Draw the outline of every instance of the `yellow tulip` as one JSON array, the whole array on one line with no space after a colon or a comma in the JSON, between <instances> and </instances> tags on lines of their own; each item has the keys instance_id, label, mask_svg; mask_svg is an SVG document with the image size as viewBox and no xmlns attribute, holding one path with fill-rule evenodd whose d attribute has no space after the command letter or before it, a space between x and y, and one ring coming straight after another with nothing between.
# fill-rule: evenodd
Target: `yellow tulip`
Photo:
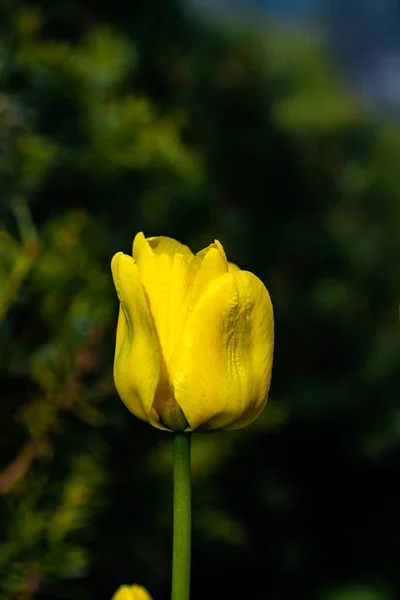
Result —
<instances>
[{"instance_id":1,"label":"yellow tulip","mask_svg":"<svg viewBox=\"0 0 400 600\"><path fill-rule=\"evenodd\" d=\"M152 600L151 596L144 587L135 584L131 586L122 585L116 592L113 596L111 600Z\"/></svg>"},{"instance_id":2,"label":"yellow tulip","mask_svg":"<svg viewBox=\"0 0 400 600\"><path fill-rule=\"evenodd\" d=\"M217 241L195 255L187 247L168 237L145 238L143 233L138 233L133 244L133 257L119 252L112 259L112 273L120 304L116 341L114 376L117 391L129 410L138 417L158 428L171 431L237 429L248 425L260 415L267 401L271 377L274 335L273 311L270 297L263 283L253 274L228 263L222 245Z\"/></svg>"}]
</instances>

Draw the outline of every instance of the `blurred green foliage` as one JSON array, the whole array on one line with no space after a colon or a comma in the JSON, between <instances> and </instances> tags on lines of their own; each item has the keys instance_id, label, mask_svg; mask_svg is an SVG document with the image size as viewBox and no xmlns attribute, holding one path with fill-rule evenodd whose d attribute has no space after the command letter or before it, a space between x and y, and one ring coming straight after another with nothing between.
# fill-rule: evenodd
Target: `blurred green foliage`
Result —
<instances>
[{"instance_id":1,"label":"blurred green foliage","mask_svg":"<svg viewBox=\"0 0 400 600\"><path fill-rule=\"evenodd\" d=\"M139 581L159 599L169 597L171 534L171 462L169 437L133 419L118 399L111 379L117 304L109 272L109 259L118 249L128 252L135 232L170 235L198 249L218 237L232 261L259 274L269 288L276 310L276 347L272 394L266 412L252 427L236 433L195 436L193 452L194 511L193 599L250 596L280 600L392 600L400 595L398 548L400 526L397 463L400 453L399 375L400 225L400 127L361 110L360 101L346 90L320 38L302 31L250 30L201 18L174 0L122 3L22 1L6 0L2 6L0 44L0 370L1 392L0 479L0 597L9 600L107 600L120 584Z\"/></svg>"}]
</instances>

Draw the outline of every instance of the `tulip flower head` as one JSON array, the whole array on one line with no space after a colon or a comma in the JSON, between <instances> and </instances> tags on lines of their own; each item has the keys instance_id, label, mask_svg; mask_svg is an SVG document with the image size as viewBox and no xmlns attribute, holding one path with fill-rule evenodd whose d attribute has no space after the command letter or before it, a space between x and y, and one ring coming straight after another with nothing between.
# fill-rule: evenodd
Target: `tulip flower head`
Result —
<instances>
[{"instance_id":1,"label":"tulip flower head","mask_svg":"<svg viewBox=\"0 0 400 600\"><path fill-rule=\"evenodd\" d=\"M237 429L248 425L260 415L267 401L271 377L274 336L273 312L270 297L263 283L254 274L242 270L228 262L222 245L217 241L194 255L188 247L168 237L145 238L143 233L138 233L133 244L133 256L117 253L112 260L112 273L120 304L116 341L114 368L114 379L118 393L130 411L138 417L158 428L171 431L184 431L226 429Z\"/></svg>"},{"instance_id":2,"label":"tulip flower head","mask_svg":"<svg viewBox=\"0 0 400 600\"><path fill-rule=\"evenodd\" d=\"M152 600L151 596L144 587L135 584L131 586L122 585L116 592L113 596L111 600Z\"/></svg>"}]
</instances>

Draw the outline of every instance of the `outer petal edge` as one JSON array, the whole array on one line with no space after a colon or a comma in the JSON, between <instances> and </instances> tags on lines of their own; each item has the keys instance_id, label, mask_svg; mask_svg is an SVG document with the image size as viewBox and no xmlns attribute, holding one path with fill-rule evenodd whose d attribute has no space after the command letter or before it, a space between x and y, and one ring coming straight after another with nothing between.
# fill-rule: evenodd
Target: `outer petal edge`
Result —
<instances>
[{"instance_id":1,"label":"outer petal edge","mask_svg":"<svg viewBox=\"0 0 400 600\"><path fill-rule=\"evenodd\" d=\"M155 393L158 384L160 369L160 363L158 343L142 286L139 279L139 270L132 257L119 253L114 256L112 263L112 273L120 303L114 366L114 379L117 390L121 398L131 412L144 421L153 421L156 416L151 411Z\"/></svg>"},{"instance_id":2,"label":"outer petal edge","mask_svg":"<svg viewBox=\"0 0 400 600\"><path fill-rule=\"evenodd\" d=\"M172 358L170 371L176 399L181 407L192 430L202 427L209 429L239 428L254 420L261 412L265 405L271 378L273 343L273 319L272 306L269 295L263 283L254 274L244 271L236 271L221 276L211 283L191 314Z\"/></svg>"}]
</instances>

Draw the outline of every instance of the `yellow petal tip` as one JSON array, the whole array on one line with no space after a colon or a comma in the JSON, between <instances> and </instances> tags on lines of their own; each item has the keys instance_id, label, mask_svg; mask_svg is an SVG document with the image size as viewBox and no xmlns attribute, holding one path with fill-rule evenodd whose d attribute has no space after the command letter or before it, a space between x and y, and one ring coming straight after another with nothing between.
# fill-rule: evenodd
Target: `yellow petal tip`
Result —
<instances>
[{"instance_id":1,"label":"yellow petal tip","mask_svg":"<svg viewBox=\"0 0 400 600\"><path fill-rule=\"evenodd\" d=\"M112 600L152 600L151 596L145 588L139 585L135 584L130 586L124 585L119 588L115 593L112 598Z\"/></svg>"}]
</instances>

